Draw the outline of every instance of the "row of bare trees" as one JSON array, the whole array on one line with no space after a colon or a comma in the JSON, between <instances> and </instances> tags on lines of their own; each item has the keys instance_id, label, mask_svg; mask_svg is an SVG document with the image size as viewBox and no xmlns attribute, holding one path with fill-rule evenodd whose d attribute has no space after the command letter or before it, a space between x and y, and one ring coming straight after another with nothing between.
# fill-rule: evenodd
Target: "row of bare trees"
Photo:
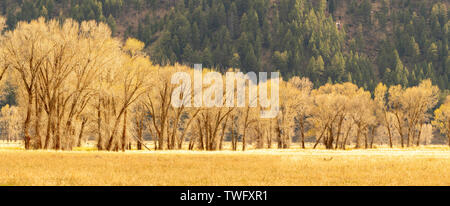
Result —
<instances>
[{"instance_id":1,"label":"row of bare trees","mask_svg":"<svg viewBox=\"0 0 450 206\"><path fill-rule=\"evenodd\" d=\"M388 87L380 83L372 96L370 92L351 83L327 84L313 90L313 84L306 78L294 77L287 81L280 80L280 111L275 118L261 118L261 112L267 109L258 102L259 96L253 97L250 93L254 90L269 89L270 81L255 84L245 79L236 79L236 87L219 90L224 97L231 96L237 102L236 94L242 87L237 86L237 81L244 80L245 102L243 107L227 106L190 106L194 92L195 83L183 83L173 79L174 75L181 72L194 80L195 71L185 66L154 66L143 51L144 44L134 39L129 39L124 43L112 37L110 30L105 24L92 21L79 23L69 20L62 23L55 20L46 21L42 18L29 22L20 22L15 30L2 32L0 39L0 78L7 76L6 80L16 87L18 106L2 110L2 127L11 127L11 121L20 121L19 128L26 149L45 149L68 150L81 146L88 140L93 140L98 150L123 151L131 149L134 142L137 149L151 149L147 140L152 139L154 149L223 150L229 145L232 150L245 150L249 147L258 148L288 148L296 141L304 149L310 141L314 148L322 145L325 149L371 148L376 144L411 146L429 142L429 129L432 118L430 112L438 102L439 89L427 79L415 87L405 88L398 86ZM435 111L433 125L450 138L449 100ZM211 80L201 84L202 91L210 91L215 85ZM174 97L186 104L174 106ZM205 69L201 75L205 77L210 70ZM181 90L183 95L173 96L175 92ZM226 75L222 75L223 82L227 82ZM4 25L4 21L0 19L0 26Z\"/></svg>"}]
</instances>

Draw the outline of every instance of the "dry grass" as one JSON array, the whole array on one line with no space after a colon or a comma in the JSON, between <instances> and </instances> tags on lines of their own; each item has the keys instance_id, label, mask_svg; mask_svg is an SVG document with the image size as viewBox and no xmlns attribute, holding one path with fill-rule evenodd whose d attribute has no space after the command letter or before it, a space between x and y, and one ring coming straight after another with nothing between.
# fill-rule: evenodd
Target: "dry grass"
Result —
<instances>
[{"instance_id":1,"label":"dry grass","mask_svg":"<svg viewBox=\"0 0 450 206\"><path fill-rule=\"evenodd\" d=\"M132 151L124 153L102 152L85 152L26 151L4 148L0 150L0 185L450 185L450 150L445 147L428 147L416 149L404 150L399 149L391 150L387 149L367 150L336 151L314 150L255 150L244 152L199 152L177 151L142 152Z\"/></svg>"}]
</instances>

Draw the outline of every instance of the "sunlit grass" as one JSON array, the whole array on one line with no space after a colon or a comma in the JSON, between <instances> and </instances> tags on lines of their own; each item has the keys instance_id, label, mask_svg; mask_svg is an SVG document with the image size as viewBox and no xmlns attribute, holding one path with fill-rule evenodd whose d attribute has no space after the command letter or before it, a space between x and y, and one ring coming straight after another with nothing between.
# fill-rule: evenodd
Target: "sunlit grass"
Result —
<instances>
[{"instance_id":1,"label":"sunlit grass","mask_svg":"<svg viewBox=\"0 0 450 206\"><path fill-rule=\"evenodd\" d=\"M370 150L319 150L297 148L285 150L270 149L243 151L216 151L212 152L198 151L153 151L97 152L91 147L76 148L70 152L40 150L36 151L25 151L18 149L0 147L0 185L450 185L450 150L444 146L427 146L418 148L402 149L397 148L393 149L384 147Z\"/></svg>"}]
</instances>

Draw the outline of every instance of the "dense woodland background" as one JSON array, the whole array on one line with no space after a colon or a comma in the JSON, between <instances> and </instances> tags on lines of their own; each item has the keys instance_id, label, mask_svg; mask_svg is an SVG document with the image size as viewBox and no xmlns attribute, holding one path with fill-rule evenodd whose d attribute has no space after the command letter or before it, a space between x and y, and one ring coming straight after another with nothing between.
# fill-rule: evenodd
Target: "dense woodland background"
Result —
<instances>
[{"instance_id":1,"label":"dense woodland background","mask_svg":"<svg viewBox=\"0 0 450 206\"><path fill-rule=\"evenodd\" d=\"M443 90L450 89L450 58L448 52L449 31L448 10L449 2L444 0L321 0L315 1L299 0L123 0L4 0L0 2L0 13L8 18L7 22L9 29L13 29L18 21L35 19L40 16L63 19L72 18L79 21L92 19L105 22L112 28L114 35L124 39L131 36L145 42L147 51L155 64L173 64L177 62L184 64L202 63L207 67L213 67L223 71L231 67L239 68L243 71L270 71L279 70L287 80L294 75L309 77L316 87L329 82L336 83L350 81L372 92L379 81L389 85L400 84L404 86L417 85L421 80L429 78Z\"/></svg>"},{"instance_id":2,"label":"dense woodland background","mask_svg":"<svg viewBox=\"0 0 450 206\"><path fill-rule=\"evenodd\" d=\"M132 135L140 150L145 136L153 137L155 149L179 149L189 138L189 149L197 148L209 150L222 149L222 141L231 140L233 150L237 150L237 142L242 141L244 151L247 144L254 144L257 148L270 147L273 139L279 148L288 148L291 142L315 142L314 149L320 142L328 149L344 148L352 143L357 148L371 148L375 144L410 146L424 144L450 142L450 112L449 81L450 75L448 2L436 0L341 0L281 0L277 1L265 0L63 0L2 0L0 4L0 14L6 17L6 30L1 33L1 60L8 77L2 84L2 126L9 129L8 136L24 136L26 148L71 149L96 135L98 150L126 150ZM170 94L176 87L169 84L170 76L178 69L192 73L189 67L195 63L223 72L233 68L243 71L280 71L285 81L281 82L281 114L275 118L267 121L260 119L257 114L262 108L224 108L180 109L170 106ZM188 67L171 67L178 63ZM20 127L14 121L23 123ZM434 132L437 139L431 139Z\"/></svg>"}]
</instances>

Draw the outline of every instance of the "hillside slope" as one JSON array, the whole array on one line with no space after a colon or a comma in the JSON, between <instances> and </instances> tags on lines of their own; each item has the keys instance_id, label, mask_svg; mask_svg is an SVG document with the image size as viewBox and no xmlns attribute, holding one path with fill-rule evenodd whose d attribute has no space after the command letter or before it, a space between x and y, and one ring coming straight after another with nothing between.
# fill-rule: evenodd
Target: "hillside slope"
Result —
<instances>
[{"instance_id":1,"label":"hillside slope","mask_svg":"<svg viewBox=\"0 0 450 206\"><path fill-rule=\"evenodd\" d=\"M422 79L430 78L442 89L450 89L450 58L448 53L449 29L448 10L449 2L444 0L383 0L379 1L361 0L330 0L326 1L300 0L132 0L40 0L36 1L24 0L5 0L0 3L0 10L8 19L8 24L11 29L18 21L35 19L40 16L51 18L73 18L80 21L92 19L108 23L116 36L121 38L134 37L146 43L148 51L154 63L163 64L173 64L177 62L183 64L202 63L208 67L214 67L224 72L229 67L239 68L243 71L272 71L279 70L285 78L295 75L308 76L317 86L329 82L351 81L372 91L378 82L382 81L389 85L400 84L407 86L415 85Z\"/></svg>"}]
</instances>

